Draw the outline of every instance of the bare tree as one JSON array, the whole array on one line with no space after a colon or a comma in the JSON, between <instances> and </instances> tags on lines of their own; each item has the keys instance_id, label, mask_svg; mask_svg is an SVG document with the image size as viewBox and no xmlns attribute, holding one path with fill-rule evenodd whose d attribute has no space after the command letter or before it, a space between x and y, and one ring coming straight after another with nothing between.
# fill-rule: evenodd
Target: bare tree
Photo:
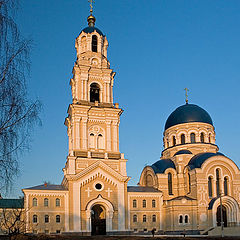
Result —
<instances>
[{"instance_id":1,"label":"bare tree","mask_svg":"<svg viewBox=\"0 0 240 240\"><path fill-rule=\"evenodd\" d=\"M15 12L18 6L18 0L0 0L0 191L4 189L8 189L12 182L19 172L19 167L18 163L20 154L29 147L30 139L33 128L36 124L40 124L39 113L41 109L41 105L38 100L34 101L29 98L27 92L26 77L29 72L30 63L29 58L29 51L31 47L31 42L22 38L17 25L14 19Z\"/></svg>"},{"instance_id":2,"label":"bare tree","mask_svg":"<svg viewBox=\"0 0 240 240\"><path fill-rule=\"evenodd\" d=\"M0 216L0 229L4 234L8 235L10 240L15 239L15 237L21 234L25 233L26 225L24 213L24 209L23 207L21 208L17 208L9 209L3 208L1 213Z\"/></svg>"}]
</instances>

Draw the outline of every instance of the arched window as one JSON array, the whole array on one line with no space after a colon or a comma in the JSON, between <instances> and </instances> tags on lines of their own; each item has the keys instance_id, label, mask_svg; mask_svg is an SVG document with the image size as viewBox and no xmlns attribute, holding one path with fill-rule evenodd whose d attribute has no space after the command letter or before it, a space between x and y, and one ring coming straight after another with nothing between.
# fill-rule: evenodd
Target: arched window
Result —
<instances>
[{"instance_id":1,"label":"arched window","mask_svg":"<svg viewBox=\"0 0 240 240\"><path fill-rule=\"evenodd\" d=\"M143 200L142 205L143 208L146 208L146 200Z\"/></svg>"},{"instance_id":2,"label":"arched window","mask_svg":"<svg viewBox=\"0 0 240 240\"><path fill-rule=\"evenodd\" d=\"M169 195L173 195L172 186L172 174L170 173L168 173L168 193Z\"/></svg>"},{"instance_id":3,"label":"arched window","mask_svg":"<svg viewBox=\"0 0 240 240\"><path fill-rule=\"evenodd\" d=\"M190 135L190 139L191 143L195 143L196 141L195 133L191 133Z\"/></svg>"},{"instance_id":4,"label":"arched window","mask_svg":"<svg viewBox=\"0 0 240 240\"><path fill-rule=\"evenodd\" d=\"M33 198L33 206L37 206L37 198Z\"/></svg>"},{"instance_id":5,"label":"arched window","mask_svg":"<svg viewBox=\"0 0 240 240\"><path fill-rule=\"evenodd\" d=\"M181 140L181 144L185 144L185 134L181 134L181 138L180 136Z\"/></svg>"},{"instance_id":6,"label":"arched window","mask_svg":"<svg viewBox=\"0 0 240 240\"><path fill-rule=\"evenodd\" d=\"M209 137L209 143L211 143L211 135L210 133L208 139Z\"/></svg>"},{"instance_id":7,"label":"arched window","mask_svg":"<svg viewBox=\"0 0 240 240\"><path fill-rule=\"evenodd\" d=\"M102 134L98 134L97 141L98 150L99 149L104 149L104 145L103 138Z\"/></svg>"},{"instance_id":8,"label":"arched window","mask_svg":"<svg viewBox=\"0 0 240 240\"><path fill-rule=\"evenodd\" d=\"M143 222L146 222L146 215L143 215Z\"/></svg>"},{"instance_id":9,"label":"arched window","mask_svg":"<svg viewBox=\"0 0 240 240\"><path fill-rule=\"evenodd\" d=\"M189 220L188 215L185 215L185 223L188 223Z\"/></svg>"},{"instance_id":10,"label":"arched window","mask_svg":"<svg viewBox=\"0 0 240 240\"><path fill-rule=\"evenodd\" d=\"M205 137L203 131L200 135L200 142L203 143L204 143L205 139L204 140Z\"/></svg>"},{"instance_id":11,"label":"arched window","mask_svg":"<svg viewBox=\"0 0 240 240\"><path fill-rule=\"evenodd\" d=\"M60 219L61 221L60 216L60 215L56 215L56 223L60 223Z\"/></svg>"},{"instance_id":12,"label":"arched window","mask_svg":"<svg viewBox=\"0 0 240 240\"><path fill-rule=\"evenodd\" d=\"M49 203L49 202L48 198L45 198L44 201L44 206L47 207L48 207Z\"/></svg>"},{"instance_id":13,"label":"arched window","mask_svg":"<svg viewBox=\"0 0 240 240\"><path fill-rule=\"evenodd\" d=\"M95 142L94 139L95 141L94 134L92 133L90 133L89 142L89 147L91 148L95 148Z\"/></svg>"},{"instance_id":14,"label":"arched window","mask_svg":"<svg viewBox=\"0 0 240 240\"><path fill-rule=\"evenodd\" d=\"M58 198L56 198L56 207L59 207L60 205L60 199Z\"/></svg>"},{"instance_id":15,"label":"arched window","mask_svg":"<svg viewBox=\"0 0 240 240\"><path fill-rule=\"evenodd\" d=\"M210 175L208 178L208 192L209 198L212 198L212 178Z\"/></svg>"},{"instance_id":16,"label":"arched window","mask_svg":"<svg viewBox=\"0 0 240 240\"><path fill-rule=\"evenodd\" d=\"M179 224L182 224L183 222L183 216L181 214L179 217Z\"/></svg>"},{"instance_id":17,"label":"arched window","mask_svg":"<svg viewBox=\"0 0 240 240\"><path fill-rule=\"evenodd\" d=\"M191 177L189 172L188 174L188 193L192 192L191 191Z\"/></svg>"},{"instance_id":18,"label":"arched window","mask_svg":"<svg viewBox=\"0 0 240 240\"><path fill-rule=\"evenodd\" d=\"M96 83L92 83L90 86L90 102L96 102L94 101L100 102L100 97L99 99L100 92L100 88L98 84Z\"/></svg>"},{"instance_id":19,"label":"arched window","mask_svg":"<svg viewBox=\"0 0 240 240\"><path fill-rule=\"evenodd\" d=\"M92 38L92 50L93 52L97 52L97 46L98 40L96 35L93 35Z\"/></svg>"},{"instance_id":20,"label":"arched window","mask_svg":"<svg viewBox=\"0 0 240 240\"><path fill-rule=\"evenodd\" d=\"M136 208L137 206L137 200L133 200L133 208Z\"/></svg>"},{"instance_id":21,"label":"arched window","mask_svg":"<svg viewBox=\"0 0 240 240\"><path fill-rule=\"evenodd\" d=\"M172 139L173 143L173 146L177 145L176 144L176 138L177 137L173 136L173 141Z\"/></svg>"},{"instance_id":22,"label":"arched window","mask_svg":"<svg viewBox=\"0 0 240 240\"><path fill-rule=\"evenodd\" d=\"M49 223L49 215L45 215L45 223Z\"/></svg>"},{"instance_id":23,"label":"arched window","mask_svg":"<svg viewBox=\"0 0 240 240\"><path fill-rule=\"evenodd\" d=\"M37 215L33 215L33 223L37 223L38 219Z\"/></svg>"},{"instance_id":24,"label":"arched window","mask_svg":"<svg viewBox=\"0 0 240 240\"><path fill-rule=\"evenodd\" d=\"M133 215L133 222L137 222L137 215Z\"/></svg>"},{"instance_id":25,"label":"arched window","mask_svg":"<svg viewBox=\"0 0 240 240\"><path fill-rule=\"evenodd\" d=\"M152 202L152 208L155 208L156 206L156 200L153 199Z\"/></svg>"},{"instance_id":26,"label":"arched window","mask_svg":"<svg viewBox=\"0 0 240 240\"><path fill-rule=\"evenodd\" d=\"M156 222L156 215L152 215L152 222Z\"/></svg>"},{"instance_id":27,"label":"arched window","mask_svg":"<svg viewBox=\"0 0 240 240\"><path fill-rule=\"evenodd\" d=\"M219 169L216 169L216 187L217 197L221 196L220 195L220 173Z\"/></svg>"},{"instance_id":28,"label":"arched window","mask_svg":"<svg viewBox=\"0 0 240 240\"><path fill-rule=\"evenodd\" d=\"M153 179L152 175L148 174L147 173L146 180L146 186L151 187L153 186Z\"/></svg>"},{"instance_id":29,"label":"arched window","mask_svg":"<svg viewBox=\"0 0 240 240\"><path fill-rule=\"evenodd\" d=\"M226 177L224 177L224 195L228 195L228 178Z\"/></svg>"}]
</instances>

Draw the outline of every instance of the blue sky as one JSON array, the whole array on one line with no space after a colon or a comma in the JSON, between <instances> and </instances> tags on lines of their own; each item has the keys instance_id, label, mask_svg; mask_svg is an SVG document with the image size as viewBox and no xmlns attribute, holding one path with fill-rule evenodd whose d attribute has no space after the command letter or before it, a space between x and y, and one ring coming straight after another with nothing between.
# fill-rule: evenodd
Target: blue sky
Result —
<instances>
[{"instance_id":1,"label":"blue sky","mask_svg":"<svg viewBox=\"0 0 240 240\"><path fill-rule=\"evenodd\" d=\"M159 159L162 150L163 129L167 118L173 110L184 103L184 87L190 88L189 102L199 105L209 112L213 120L216 131L216 141L221 151L233 160L240 166L240 147L239 143L240 129L239 121L240 117L239 101L240 79L240 0L123 0L119 1L107 0L96 0L94 6L94 14L96 18L96 25L106 35L109 42L108 57L112 67L117 73L115 78L114 93L114 102L118 102L124 110L121 118L120 131L120 149L125 155L128 160L127 167L128 175L132 177L129 185L133 185L138 182L141 171L145 165L153 163ZM63 121L67 115L67 108L71 101L69 81L72 76L72 68L76 58L75 39L83 28L87 26L86 18L89 14L89 4L87 0L21 0L21 6L18 12L17 18L22 34L26 37L32 38L34 42L31 57L31 74L28 79L29 95L42 101L44 109L41 115L43 126L36 129L33 135L31 151L25 154L20 160L21 174L14 185L12 191L8 196L15 197L20 196L22 188L41 184L45 181L60 184L63 176L62 169L65 164L68 148L66 128Z\"/></svg>"}]
</instances>

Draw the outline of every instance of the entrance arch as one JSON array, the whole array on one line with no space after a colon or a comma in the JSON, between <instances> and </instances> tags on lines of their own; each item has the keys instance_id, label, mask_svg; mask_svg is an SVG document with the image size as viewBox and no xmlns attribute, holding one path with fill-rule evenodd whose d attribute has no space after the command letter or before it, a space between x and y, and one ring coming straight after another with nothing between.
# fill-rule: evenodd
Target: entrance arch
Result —
<instances>
[{"instance_id":1,"label":"entrance arch","mask_svg":"<svg viewBox=\"0 0 240 240\"><path fill-rule=\"evenodd\" d=\"M224 222L224 227L227 223L227 227L231 226L235 226L238 225L240 218L239 206L237 202L233 197L228 196L224 196L222 197L223 215L225 214L226 215L222 217L224 221L224 217L226 218ZM212 208L212 212L213 226L214 227L218 226L219 222L221 222L222 221L217 218L219 218L221 213L220 206L220 198L217 198L213 204Z\"/></svg>"},{"instance_id":2,"label":"entrance arch","mask_svg":"<svg viewBox=\"0 0 240 240\"><path fill-rule=\"evenodd\" d=\"M86 228L87 232L91 232L92 234L96 234L94 229L96 226L100 227L95 223L95 225L91 225L94 223L94 220L92 223L92 219L94 219L101 218L98 220L105 219L105 233L107 232L111 232L112 230L112 221L114 209L113 210L113 205L107 200L101 197L103 196L99 195L97 199L92 200L87 204L86 209L86 218L87 216ZM104 222L103 220L102 223Z\"/></svg>"},{"instance_id":3,"label":"entrance arch","mask_svg":"<svg viewBox=\"0 0 240 240\"><path fill-rule=\"evenodd\" d=\"M91 216L91 234L94 235L105 235L106 233L106 212L105 208L101 205L99 204L97 204L92 207Z\"/></svg>"}]
</instances>

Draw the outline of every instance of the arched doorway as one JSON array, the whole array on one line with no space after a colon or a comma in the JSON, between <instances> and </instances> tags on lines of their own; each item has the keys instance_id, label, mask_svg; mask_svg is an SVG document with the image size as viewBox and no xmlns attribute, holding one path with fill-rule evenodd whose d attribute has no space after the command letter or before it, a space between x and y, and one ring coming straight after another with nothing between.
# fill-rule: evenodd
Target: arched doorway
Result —
<instances>
[{"instance_id":1,"label":"arched doorway","mask_svg":"<svg viewBox=\"0 0 240 240\"><path fill-rule=\"evenodd\" d=\"M91 227L92 225L91 234L94 235L105 235L106 233L106 212L105 208L101 205L99 204L97 204L93 206L91 210Z\"/></svg>"},{"instance_id":2,"label":"arched doorway","mask_svg":"<svg viewBox=\"0 0 240 240\"><path fill-rule=\"evenodd\" d=\"M225 206L222 206L222 219L224 227L227 227L227 211ZM217 222L217 226L221 226L221 206L218 206L216 215L218 216L216 216Z\"/></svg>"}]
</instances>

